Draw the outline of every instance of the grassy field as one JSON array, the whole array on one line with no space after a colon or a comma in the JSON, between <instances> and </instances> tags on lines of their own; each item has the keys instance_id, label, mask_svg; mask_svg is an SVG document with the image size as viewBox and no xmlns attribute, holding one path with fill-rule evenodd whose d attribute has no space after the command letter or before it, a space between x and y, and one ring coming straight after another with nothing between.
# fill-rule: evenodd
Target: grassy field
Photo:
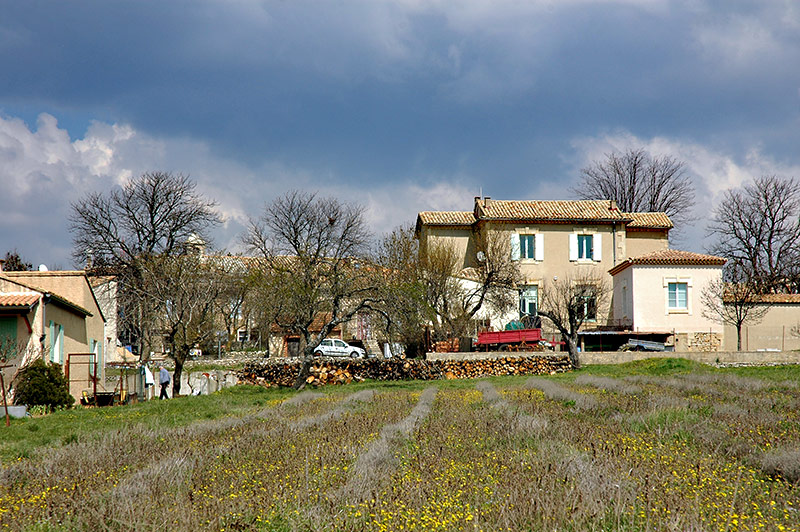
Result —
<instances>
[{"instance_id":1,"label":"grassy field","mask_svg":"<svg viewBox=\"0 0 800 532\"><path fill-rule=\"evenodd\" d=\"M682 360L667 359L597 367L551 377L500 377L474 381L368 383L303 392L242 386L212 395L104 409L70 410L35 419L18 420L0 430L0 529L45 531L58 530L258 530L262 531L317 530L800 530L800 367L715 369Z\"/></svg>"}]
</instances>

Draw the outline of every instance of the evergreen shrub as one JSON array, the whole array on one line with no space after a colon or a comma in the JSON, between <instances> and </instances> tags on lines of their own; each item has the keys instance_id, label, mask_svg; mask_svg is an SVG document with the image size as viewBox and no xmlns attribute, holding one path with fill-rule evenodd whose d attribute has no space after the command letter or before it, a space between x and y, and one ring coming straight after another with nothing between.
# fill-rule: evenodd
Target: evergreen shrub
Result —
<instances>
[{"instance_id":1,"label":"evergreen shrub","mask_svg":"<svg viewBox=\"0 0 800 532\"><path fill-rule=\"evenodd\" d=\"M67 380L58 364L47 364L42 359L38 359L20 372L15 388L14 399L15 404L32 406L41 405L53 410L59 407L69 407L76 401L70 394Z\"/></svg>"}]
</instances>

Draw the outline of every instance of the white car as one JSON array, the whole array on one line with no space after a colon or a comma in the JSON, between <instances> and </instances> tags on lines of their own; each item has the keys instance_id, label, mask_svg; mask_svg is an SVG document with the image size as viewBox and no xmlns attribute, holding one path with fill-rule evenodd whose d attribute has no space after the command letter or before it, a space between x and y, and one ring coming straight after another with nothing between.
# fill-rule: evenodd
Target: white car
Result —
<instances>
[{"instance_id":1,"label":"white car","mask_svg":"<svg viewBox=\"0 0 800 532\"><path fill-rule=\"evenodd\" d=\"M339 357L364 358L366 354L365 350L356 346L352 346L342 340L336 339L324 339L314 351L314 356L330 356Z\"/></svg>"}]
</instances>

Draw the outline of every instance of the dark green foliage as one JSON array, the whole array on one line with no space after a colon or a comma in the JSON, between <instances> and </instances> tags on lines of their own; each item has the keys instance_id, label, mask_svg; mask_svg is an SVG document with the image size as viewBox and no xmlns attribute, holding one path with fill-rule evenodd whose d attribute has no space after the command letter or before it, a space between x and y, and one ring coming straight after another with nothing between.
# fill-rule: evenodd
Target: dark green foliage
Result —
<instances>
[{"instance_id":1,"label":"dark green foliage","mask_svg":"<svg viewBox=\"0 0 800 532\"><path fill-rule=\"evenodd\" d=\"M43 360L38 359L21 371L15 389L15 404L22 405L44 405L52 409L71 406L75 400L69 393L68 382L59 365L55 364L46 364Z\"/></svg>"}]
</instances>

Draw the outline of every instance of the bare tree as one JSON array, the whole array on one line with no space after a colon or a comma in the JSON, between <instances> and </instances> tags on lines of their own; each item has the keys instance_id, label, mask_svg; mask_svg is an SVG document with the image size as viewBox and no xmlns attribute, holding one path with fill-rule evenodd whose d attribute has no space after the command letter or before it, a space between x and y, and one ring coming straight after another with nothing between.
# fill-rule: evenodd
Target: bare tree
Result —
<instances>
[{"instance_id":1,"label":"bare tree","mask_svg":"<svg viewBox=\"0 0 800 532\"><path fill-rule=\"evenodd\" d=\"M154 305L141 297L143 277L143 263L155 256L172 256L182 253L184 244L193 235L206 236L209 229L221 221L214 209L215 203L206 199L196 191L196 185L187 176L162 172L149 172L131 180L107 194L93 193L72 205L70 227L74 240L73 255L77 263L90 265L94 272L115 274L119 282L120 333L123 339L136 347L140 354L147 354Z\"/></svg>"},{"instance_id":2,"label":"bare tree","mask_svg":"<svg viewBox=\"0 0 800 532\"><path fill-rule=\"evenodd\" d=\"M742 329L745 324L754 324L760 322L770 308L760 303L760 296L757 284L747 274L744 268L739 264L732 262L725 268L722 278L709 283L701 292L702 312L703 316L724 325L731 325L736 328L737 336L737 350L741 352L742 344Z\"/></svg>"},{"instance_id":3,"label":"bare tree","mask_svg":"<svg viewBox=\"0 0 800 532\"><path fill-rule=\"evenodd\" d=\"M378 278L367 256L371 235L367 228L361 207L340 202L332 198L319 198L314 194L292 191L268 204L260 218L251 221L249 229L243 238L245 245L265 258L272 286L280 293L274 300L279 304L274 313L278 325L283 329L300 335L304 359L295 387L303 387L313 361L313 350L339 325L348 321L375 301L377 296ZM311 330L315 323L320 325L318 330Z\"/></svg>"},{"instance_id":4,"label":"bare tree","mask_svg":"<svg viewBox=\"0 0 800 532\"><path fill-rule=\"evenodd\" d=\"M548 319L553 324L563 337L567 347L570 361L575 368L581 367L578 353L578 333L585 321L597 319L598 310L605 306L610 290L601 272L593 270L576 272L563 278L549 282L543 287L538 314Z\"/></svg>"},{"instance_id":5,"label":"bare tree","mask_svg":"<svg viewBox=\"0 0 800 532\"><path fill-rule=\"evenodd\" d=\"M517 261L512 260L507 236L502 233L489 233L475 237L477 266L468 268L458 268L463 260L451 245L444 243L429 243L420 261L420 277L423 283L426 306L430 318L439 334L449 337L457 337L465 334L470 322L482 308L489 308L498 313L506 312L518 305L518 295L516 287L521 278Z\"/></svg>"},{"instance_id":6,"label":"bare tree","mask_svg":"<svg viewBox=\"0 0 800 532\"><path fill-rule=\"evenodd\" d=\"M621 153L614 152L607 154L605 161L597 161L581 170L582 182L572 191L581 199L614 199L622 212L664 212L679 224L691 220L691 210L695 203L693 184L686 174L684 163L670 156L653 156L642 148L627 150Z\"/></svg>"},{"instance_id":7,"label":"bare tree","mask_svg":"<svg viewBox=\"0 0 800 532\"><path fill-rule=\"evenodd\" d=\"M758 293L781 292L800 293L800 183L793 179L783 179L776 176L763 176L741 188L726 191L721 202L714 211L714 216L709 228L710 235L716 237L716 241L710 248L712 253L726 258L741 266Z\"/></svg>"},{"instance_id":8,"label":"bare tree","mask_svg":"<svg viewBox=\"0 0 800 532\"><path fill-rule=\"evenodd\" d=\"M215 330L216 305L228 286L229 279L225 272L203 257L195 254L173 255L160 254L151 256L139 263L143 282L135 288L135 293L142 299L152 303L155 309L152 327L162 339L175 363L173 379L173 395L180 394L180 383L183 367L192 349L198 348L214 336Z\"/></svg>"},{"instance_id":9,"label":"bare tree","mask_svg":"<svg viewBox=\"0 0 800 532\"><path fill-rule=\"evenodd\" d=\"M413 356L424 352L424 326L429 321L426 311L425 292L421 277L419 242L414 236L414 226L407 225L398 227L381 239L375 254L375 262L385 280L379 286L381 295L375 305L375 310L383 319L386 337L391 341L398 341L405 345L406 355Z\"/></svg>"}]
</instances>

